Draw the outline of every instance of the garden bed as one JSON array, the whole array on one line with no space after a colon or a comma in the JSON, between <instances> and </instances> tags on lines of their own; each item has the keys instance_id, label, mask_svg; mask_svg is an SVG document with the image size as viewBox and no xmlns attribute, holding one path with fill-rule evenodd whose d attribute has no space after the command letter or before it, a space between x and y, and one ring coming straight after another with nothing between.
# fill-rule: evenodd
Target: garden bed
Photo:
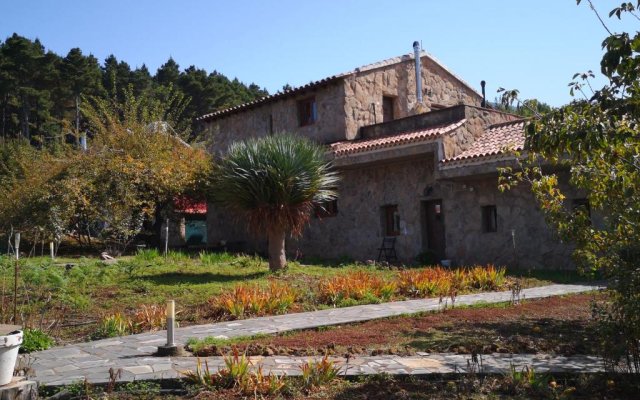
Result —
<instances>
[{"instance_id":1,"label":"garden bed","mask_svg":"<svg viewBox=\"0 0 640 400\"><path fill-rule=\"evenodd\" d=\"M115 400L143 399L154 400L158 399L229 400L251 399L256 398L267 400L286 399L309 400L315 399L338 400L444 400L454 399L477 400L500 399L506 400L525 399L611 399L629 400L637 399L637 394L640 390L640 383L635 376L598 374L543 374L532 371L525 375L518 370L509 374L435 375L418 377L408 376L375 375L353 379L339 378L312 390L305 390L303 383L297 378L286 378L286 385L278 393L271 395L267 394L249 395L236 388L228 389L204 389L187 385L182 382L163 381L163 385L153 382L142 381L117 385L109 388L82 383L55 389L68 394L67 399L107 398ZM43 399L52 393L51 388L43 388Z\"/></svg>"},{"instance_id":2,"label":"garden bed","mask_svg":"<svg viewBox=\"0 0 640 400\"><path fill-rule=\"evenodd\" d=\"M497 305L452 309L442 312L405 317L398 317L353 324L287 333L276 336L253 338L238 338L228 341L212 338L190 342L189 349L199 356L222 355L228 354L234 346L249 355L285 355L306 356L327 354L332 355L378 355L383 354L412 355L418 352L451 352L464 354L479 353L543 353L557 355L594 354L598 352L591 325L592 301L603 301L605 294L578 294L533 300L526 300L520 305Z\"/></svg>"},{"instance_id":3,"label":"garden bed","mask_svg":"<svg viewBox=\"0 0 640 400\"><path fill-rule=\"evenodd\" d=\"M295 312L411 298L420 298L486 290L505 289L516 277L523 288L580 279L575 273L537 271L503 275L498 281L478 271L467 287L458 288L459 274L451 279L440 279L444 272L428 273L419 268L393 268L353 263L333 264L305 264L290 262L288 270L278 275L269 274L266 260L254 256L207 253L192 256L174 252L163 258L156 250L146 250L134 256L119 258L117 264L107 264L92 258L60 258L53 260L43 257L21 259L18 287L18 322L27 327L41 329L55 338L58 345L102 337L107 337L163 328L163 304L168 299L176 300L179 326L185 326L273 313ZM0 258L0 282L4 282L1 314L3 322L11 322L13 262L10 258ZM232 304L226 311L219 299L234 293L253 293L259 301L249 300L243 305ZM288 291L291 295L274 302L273 292L284 293ZM438 279L429 281L429 273ZM267 290L274 284L276 290Z\"/></svg>"}]
</instances>

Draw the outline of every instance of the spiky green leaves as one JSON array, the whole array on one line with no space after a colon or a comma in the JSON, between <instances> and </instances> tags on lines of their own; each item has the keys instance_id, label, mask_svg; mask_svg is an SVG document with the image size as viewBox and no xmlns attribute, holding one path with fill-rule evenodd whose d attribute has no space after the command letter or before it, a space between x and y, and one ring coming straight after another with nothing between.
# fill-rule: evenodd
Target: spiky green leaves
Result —
<instances>
[{"instance_id":1,"label":"spiky green leaves","mask_svg":"<svg viewBox=\"0 0 640 400\"><path fill-rule=\"evenodd\" d=\"M271 136L233 143L224 157L216 166L212 197L215 202L245 217L250 230L259 233L267 233L273 230L285 230L296 236L300 235L304 226L308 221L314 205L335 199L338 177L327 160L325 154L325 149L307 139L289 134L279 134Z\"/></svg>"}]
</instances>

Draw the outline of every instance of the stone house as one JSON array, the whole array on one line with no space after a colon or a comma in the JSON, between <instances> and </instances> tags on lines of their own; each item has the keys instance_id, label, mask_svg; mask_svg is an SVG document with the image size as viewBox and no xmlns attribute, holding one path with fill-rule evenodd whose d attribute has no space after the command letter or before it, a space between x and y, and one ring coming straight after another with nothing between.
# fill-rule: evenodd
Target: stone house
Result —
<instances>
[{"instance_id":1,"label":"stone house","mask_svg":"<svg viewBox=\"0 0 640 400\"><path fill-rule=\"evenodd\" d=\"M231 142L253 136L263 136L285 131L304 136L327 146L327 151L342 178L337 201L324 207L311 222L301 238L288 240L287 249L293 255L331 259L347 257L358 260L376 259L384 237L394 237L397 256L401 262L409 262L426 253L456 265L487 263L535 268L566 268L571 266L569 246L562 244L547 226L531 195L525 187L501 194L497 188L497 167L514 161L505 151L507 147L522 148L524 122L520 117L485 107L483 95L415 44L413 53L371 64L235 107L199 117L211 141L210 151L221 155ZM224 211L209 204L207 215L208 243L213 246L220 242L233 243L247 251L265 250L266 242L247 233L245 227ZM583 201L576 195L575 202Z\"/></svg>"}]
</instances>

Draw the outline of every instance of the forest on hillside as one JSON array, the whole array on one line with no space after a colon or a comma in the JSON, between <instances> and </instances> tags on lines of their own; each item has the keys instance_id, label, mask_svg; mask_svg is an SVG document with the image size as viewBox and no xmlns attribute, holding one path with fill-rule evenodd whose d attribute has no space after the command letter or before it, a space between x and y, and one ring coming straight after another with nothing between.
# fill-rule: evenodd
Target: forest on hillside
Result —
<instances>
[{"instance_id":1,"label":"forest on hillside","mask_svg":"<svg viewBox=\"0 0 640 400\"><path fill-rule=\"evenodd\" d=\"M113 55L108 56L102 63L91 54L84 54L80 48L72 48L64 57L46 49L39 39L31 40L15 33L4 41L0 41L0 134L2 139L23 138L38 146L61 140L69 140L87 128L80 109L83 98L92 97L123 100L130 88L135 97L143 96L162 99L179 92L186 101L182 118L185 125L191 125L191 131L197 133L194 117L217 110L250 101L268 94L266 90L253 83L247 85L236 79L231 80L217 71L210 72L192 65L182 70L175 60L169 58L153 75L145 65L133 68L125 60L119 60Z\"/></svg>"}]
</instances>

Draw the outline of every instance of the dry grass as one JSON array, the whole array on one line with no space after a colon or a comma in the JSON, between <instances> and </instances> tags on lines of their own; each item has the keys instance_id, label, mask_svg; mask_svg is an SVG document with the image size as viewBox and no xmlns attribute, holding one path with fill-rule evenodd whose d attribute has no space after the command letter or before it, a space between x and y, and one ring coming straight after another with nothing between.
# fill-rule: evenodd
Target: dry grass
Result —
<instances>
[{"instance_id":1,"label":"dry grass","mask_svg":"<svg viewBox=\"0 0 640 400\"><path fill-rule=\"evenodd\" d=\"M249 316L256 316L270 314L278 314L287 312L294 303L298 297L297 293L289 284L281 283L271 280L266 288L256 285L237 285L232 290L210 299L209 303L215 313L220 313L238 318Z\"/></svg>"},{"instance_id":2,"label":"dry grass","mask_svg":"<svg viewBox=\"0 0 640 400\"><path fill-rule=\"evenodd\" d=\"M322 280L318 286L318 295L319 301L325 304L339 304L346 299L358 301L369 299L387 300L399 297L408 297L413 298L457 295L458 293L476 290L497 290L504 286L506 281L504 268L496 268L492 265L457 269L445 269L441 267L432 267L399 271L395 276L387 280L372 272L358 271L342 274Z\"/></svg>"}]
</instances>

